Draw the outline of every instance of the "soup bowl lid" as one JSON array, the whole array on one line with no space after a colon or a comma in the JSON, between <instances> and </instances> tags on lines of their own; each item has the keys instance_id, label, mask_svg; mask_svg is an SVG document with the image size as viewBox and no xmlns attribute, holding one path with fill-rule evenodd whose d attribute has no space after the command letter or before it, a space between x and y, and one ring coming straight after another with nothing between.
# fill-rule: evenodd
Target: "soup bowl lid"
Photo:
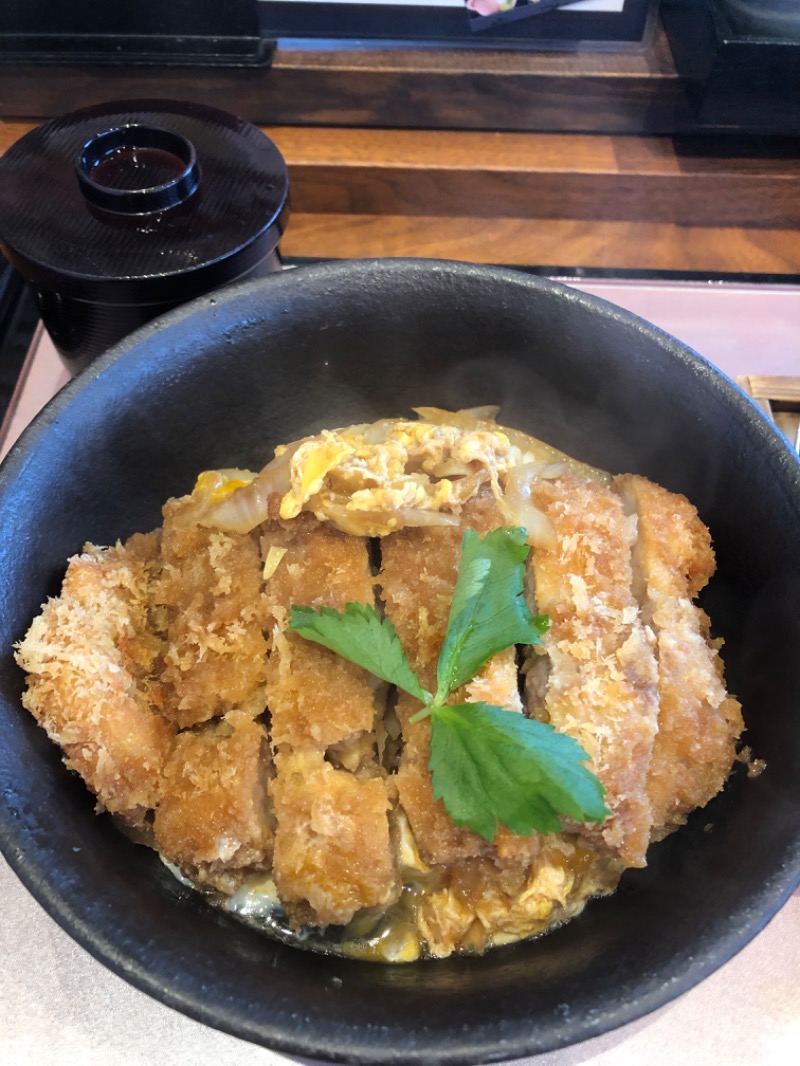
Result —
<instances>
[{"instance_id":1,"label":"soup bowl lid","mask_svg":"<svg viewBox=\"0 0 800 1066\"><path fill-rule=\"evenodd\" d=\"M243 276L277 247L288 220L288 175L284 159L275 144L253 124L226 112L197 103L157 100L133 100L91 106L52 120L24 135L0 159L0 248L23 276L36 285L79 300L115 303L172 303L186 300Z\"/></svg>"}]
</instances>

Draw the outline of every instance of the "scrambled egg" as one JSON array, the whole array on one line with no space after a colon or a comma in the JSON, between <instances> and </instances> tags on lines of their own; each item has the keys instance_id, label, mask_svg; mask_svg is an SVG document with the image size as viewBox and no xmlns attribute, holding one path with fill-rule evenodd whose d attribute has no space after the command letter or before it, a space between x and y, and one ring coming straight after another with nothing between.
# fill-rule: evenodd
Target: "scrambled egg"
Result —
<instances>
[{"instance_id":1,"label":"scrambled egg","mask_svg":"<svg viewBox=\"0 0 800 1066\"><path fill-rule=\"evenodd\" d=\"M467 411L451 413L434 408L420 408L421 421L389 420L329 430L276 449L275 458L258 474L240 470L207 471L199 476L193 494L195 506L186 517L214 528L247 533L270 515L290 521L305 510L351 535L383 536L406 526L454 524L462 506L487 483L509 519L528 529L533 542L548 535L539 515L533 513L524 486L534 476L547 476L548 467L557 473L566 465L600 481L607 475L576 462L547 444ZM269 508L277 497L279 501L277 514Z\"/></svg>"},{"instance_id":2,"label":"scrambled egg","mask_svg":"<svg viewBox=\"0 0 800 1066\"><path fill-rule=\"evenodd\" d=\"M378 514L408 510L439 511L474 495L479 485L488 480L499 493L498 477L517 459L507 437L503 432L470 431L418 422L400 421L386 424L384 438L373 441L357 428L327 431L301 444L291 458L291 487L281 500L280 518L294 519L307 505L319 517L328 517L343 506L347 512L372 512ZM388 516L371 535L390 533L398 525Z\"/></svg>"}]
</instances>

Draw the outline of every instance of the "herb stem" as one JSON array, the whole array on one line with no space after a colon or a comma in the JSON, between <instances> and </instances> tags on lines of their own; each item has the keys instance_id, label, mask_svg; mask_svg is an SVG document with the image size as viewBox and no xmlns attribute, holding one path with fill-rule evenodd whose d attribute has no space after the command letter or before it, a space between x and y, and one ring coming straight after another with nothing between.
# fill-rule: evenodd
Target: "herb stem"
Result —
<instances>
[{"instance_id":1,"label":"herb stem","mask_svg":"<svg viewBox=\"0 0 800 1066\"><path fill-rule=\"evenodd\" d=\"M409 718L410 723L416 723L425 719L425 718L430 716L434 708L438 705L437 701L430 702L432 703L427 704Z\"/></svg>"}]
</instances>

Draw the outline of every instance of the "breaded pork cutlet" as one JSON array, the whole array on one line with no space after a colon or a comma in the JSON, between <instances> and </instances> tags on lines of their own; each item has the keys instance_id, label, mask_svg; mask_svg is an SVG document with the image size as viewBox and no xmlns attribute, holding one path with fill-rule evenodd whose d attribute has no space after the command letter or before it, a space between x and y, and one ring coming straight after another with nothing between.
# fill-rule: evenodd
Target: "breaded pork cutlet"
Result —
<instances>
[{"instance_id":1,"label":"breaded pork cutlet","mask_svg":"<svg viewBox=\"0 0 800 1066\"><path fill-rule=\"evenodd\" d=\"M564 907L564 918L585 869L594 871L593 891L611 890L618 876L617 867L609 868L606 881L597 871L596 854L560 837L519 836L500 825L492 845L468 830L455 827L440 801L434 801L428 767L430 728L429 719L414 724L408 720L420 704L401 692L398 709L405 743L396 779L400 801L411 826L422 859L435 868L439 884L420 899L416 918L430 954L447 956L454 950L484 951L486 947L538 933L556 918L556 909ZM487 492L464 505L458 526L427 529L406 529L382 539L382 586L386 609L424 684L435 688L435 664L444 638L465 528L474 528L482 536L506 523L493 497ZM493 657L470 683L453 696L454 700L482 701L522 714L516 649L511 647Z\"/></svg>"},{"instance_id":2,"label":"breaded pork cutlet","mask_svg":"<svg viewBox=\"0 0 800 1066\"><path fill-rule=\"evenodd\" d=\"M436 666L447 628L450 606L456 581L464 531L471 526L482 536L504 523L494 498L488 492L469 501L462 509L459 525L404 529L381 539L382 568L380 578L385 609L424 688L436 691ZM491 846L474 832L456 827L439 801L434 800L429 765L430 719L414 723L410 720L421 704L403 692L399 694L397 708L404 744L395 784L423 859L428 863L443 864L490 853ZM511 699L513 709L519 709L516 659L511 648L486 666L480 678L471 683L475 691L464 698L479 698L502 705Z\"/></svg>"},{"instance_id":3,"label":"breaded pork cutlet","mask_svg":"<svg viewBox=\"0 0 800 1066\"><path fill-rule=\"evenodd\" d=\"M385 783L381 778L358 775L332 766L320 751L305 750L276 754L276 776L270 788L277 823L273 874L282 903L296 922L312 921L318 925L344 924L363 908L382 908L396 901L401 891L388 816L391 805Z\"/></svg>"},{"instance_id":4,"label":"breaded pork cutlet","mask_svg":"<svg viewBox=\"0 0 800 1066\"><path fill-rule=\"evenodd\" d=\"M264 585L262 621L270 641L270 655L267 670L268 698L271 718L270 729L275 752L310 749L324 753L332 746L348 741L356 745L364 734L374 734L378 707L373 679L359 667L331 651L288 630L291 606L298 605L314 608L331 607L342 611L348 602L374 603L375 595L366 539L347 535L305 513L290 521L273 520L262 526L261 555L264 560L277 551L275 569Z\"/></svg>"},{"instance_id":5,"label":"breaded pork cutlet","mask_svg":"<svg viewBox=\"0 0 800 1066\"><path fill-rule=\"evenodd\" d=\"M325 648L304 639L287 629L291 606L344 608L348 601L373 603L374 591L366 539L346 535L306 514L288 523L273 520L264 526L261 551L266 562L271 549L283 553L266 584L264 608L272 641L266 679L276 774L269 787L276 823L273 874L282 902L296 922L313 920L316 924L346 924L360 908L389 905L399 895L400 885L388 814L391 804L378 761L375 730L380 707L372 679L365 671Z\"/></svg>"},{"instance_id":6,"label":"breaded pork cutlet","mask_svg":"<svg viewBox=\"0 0 800 1066\"><path fill-rule=\"evenodd\" d=\"M164 787L153 825L156 843L162 855L196 883L230 893L237 889L246 875L269 870L272 856L273 830L267 795L267 786L271 765L268 737L265 727L244 712L231 711L226 718L180 734L164 768Z\"/></svg>"},{"instance_id":7,"label":"breaded pork cutlet","mask_svg":"<svg viewBox=\"0 0 800 1066\"><path fill-rule=\"evenodd\" d=\"M183 729L236 710L246 710L255 716L263 712L267 646L262 631L259 603L261 587L261 562L256 538L248 534L220 532L180 521L188 500L172 500L165 506L161 547L163 571L153 595L164 616L168 645L161 675L164 697L162 712Z\"/></svg>"},{"instance_id":8,"label":"breaded pork cutlet","mask_svg":"<svg viewBox=\"0 0 800 1066\"><path fill-rule=\"evenodd\" d=\"M641 477L628 475L615 479L614 487L621 495L627 512L637 516L638 533L634 549L634 583L644 616L656 635L659 672L659 730L655 740L647 787L652 806L653 838L657 839L684 822L689 811L703 806L720 790L732 766L743 725L740 703L725 692L722 664L717 650L709 641L709 618L691 602L713 574L715 563L708 530L685 497L670 492Z\"/></svg>"},{"instance_id":9,"label":"breaded pork cutlet","mask_svg":"<svg viewBox=\"0 0 800 1066\"><path fill-rule=\"evenodd\" d=\"M633 595L629 528L619 497L607 487L566 473L556 479L534 481L530 499L551 520L557 539L557 547L534 550L530 558L534 614L547 614L552 625L531 667L531 714L551 723L555 728L576 738L591 758L591 767L607 790L606 803L613 815L599 828L586 831L597 835L630 866L644 866L652 819L647 784L658 717L657 667L653 650L639 616L639 606ZM542 661L547 664L546 681L539 676Z\"/></svg>"},{"instance_id":10,"label":"breaded pork cutlet","mask_svg":"<svg viewBox=\"0 0 800 1066\"><path fill-rule=\"evenodd\" d=\"M642 866L649 843L670 831L721 788L730 769L742 723L740 705L725 693L722 664L705 615L691 603L714 569L709 534L687 501L635 476L610 479L511 431L508 435L460 411L449 425L382 423L326 432L284 452L251 482L246 471L209 471L191 495L165 504L163 529L109 549L88 546L70 562L61 595L47 603L16 651L29 680L24 702L106 808L156 848L169 864L234 912L246 898L249 918L266 926L346 926L341 934L319 934L330 950L388 960L476 951L542 932L578 913L591 895L612 891L624 866ZM492 841L454 823L432 791L430 717L414 723L420 702L290 628L292 607L344 609L350 601L384 608L423 687L435 692L437 661L446 635L465 529L483 535L509 524L527 526L530 540L525 589L531 612L551 619L542 643L525 649L505 648L449 698L452 703L481 702L548 722L580 743L605 789L610 818L598 825L566 821L560 833L517 835L501 824ZM345 646L355 633L348 618L335 624ZM486 738L487 750L501 762L506 748Z\"/></svg>"},{"instance_id":11,"label":"breaded pork cutlet","mask_svg":"<svg viewBox=\"0 0 800 1066\"><path fill-rule=\"evenodd\" d=\"M260 605L261 563L257 539L252 535L209 530L185 520L190 497L167 502L160 542L160 573L151 585L150 621L165 641L158 670L157 705L163 716L182 729L163 768L162 790L154 813L153 830L160 853L201 886L233 892L247 873L268 868L272 847L272 825L265 791L271 763L267 732L255 719L264 712L267 644L262 632Z\"/></svg>"},{"instance_id":12,"label":"breaded pork cutlet","mask_svg":"<svg viewBox=\"0 0 800 1066\"><path fill-rule=\"evenodd\" d=\"M149 672L161 652L160 642L148 630L149 597L158 550L158 534L132 537L127 545L106 549L90 545L70 560L59 598L49 600L17 649L18 662L28 672L28 687L22 699L25 706L63 750L65 764L78 772L97 796L99 806L136 826L159 801L162 789L162 769L174 745L175 726L154 712Z\"/></svg>"}]
</instances>

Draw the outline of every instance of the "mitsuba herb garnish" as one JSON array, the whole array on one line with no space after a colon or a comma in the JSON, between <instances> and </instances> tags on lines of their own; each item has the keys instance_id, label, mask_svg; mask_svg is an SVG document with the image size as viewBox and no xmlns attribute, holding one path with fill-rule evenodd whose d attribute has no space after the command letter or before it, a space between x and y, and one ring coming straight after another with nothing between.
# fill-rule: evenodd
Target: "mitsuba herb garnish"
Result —
<instances>
[{"instance_id":1,"label":"mitsuba herb garnish","mask_svg":"<svg viewBox=\"0 0 800 1066\"><path fill-rule=\"evenodd\" d=\"M444 642L438 662L436 694L429 693L420 685L389 617L381 618L371 605L348 603L344 611L292 606L290 628L302 637L317 642L415 697L424 705L410 721L431 717L430 768L435 799L441 799L454 824L468 827L491 843L500 822L516 834L560 832L562 815L579 822L601 822L608 816L602 783L584 764L590 757L572 737L556 732L552 726L483 702L447 703L449 696L476 675L492 656L514 644L539 644L550 623L545 616L532 617L524 597L524 566L529 550L524 529L492 530L483 539L471 528L463 536L461 558Z\"/></svg>"}]
</instances>

